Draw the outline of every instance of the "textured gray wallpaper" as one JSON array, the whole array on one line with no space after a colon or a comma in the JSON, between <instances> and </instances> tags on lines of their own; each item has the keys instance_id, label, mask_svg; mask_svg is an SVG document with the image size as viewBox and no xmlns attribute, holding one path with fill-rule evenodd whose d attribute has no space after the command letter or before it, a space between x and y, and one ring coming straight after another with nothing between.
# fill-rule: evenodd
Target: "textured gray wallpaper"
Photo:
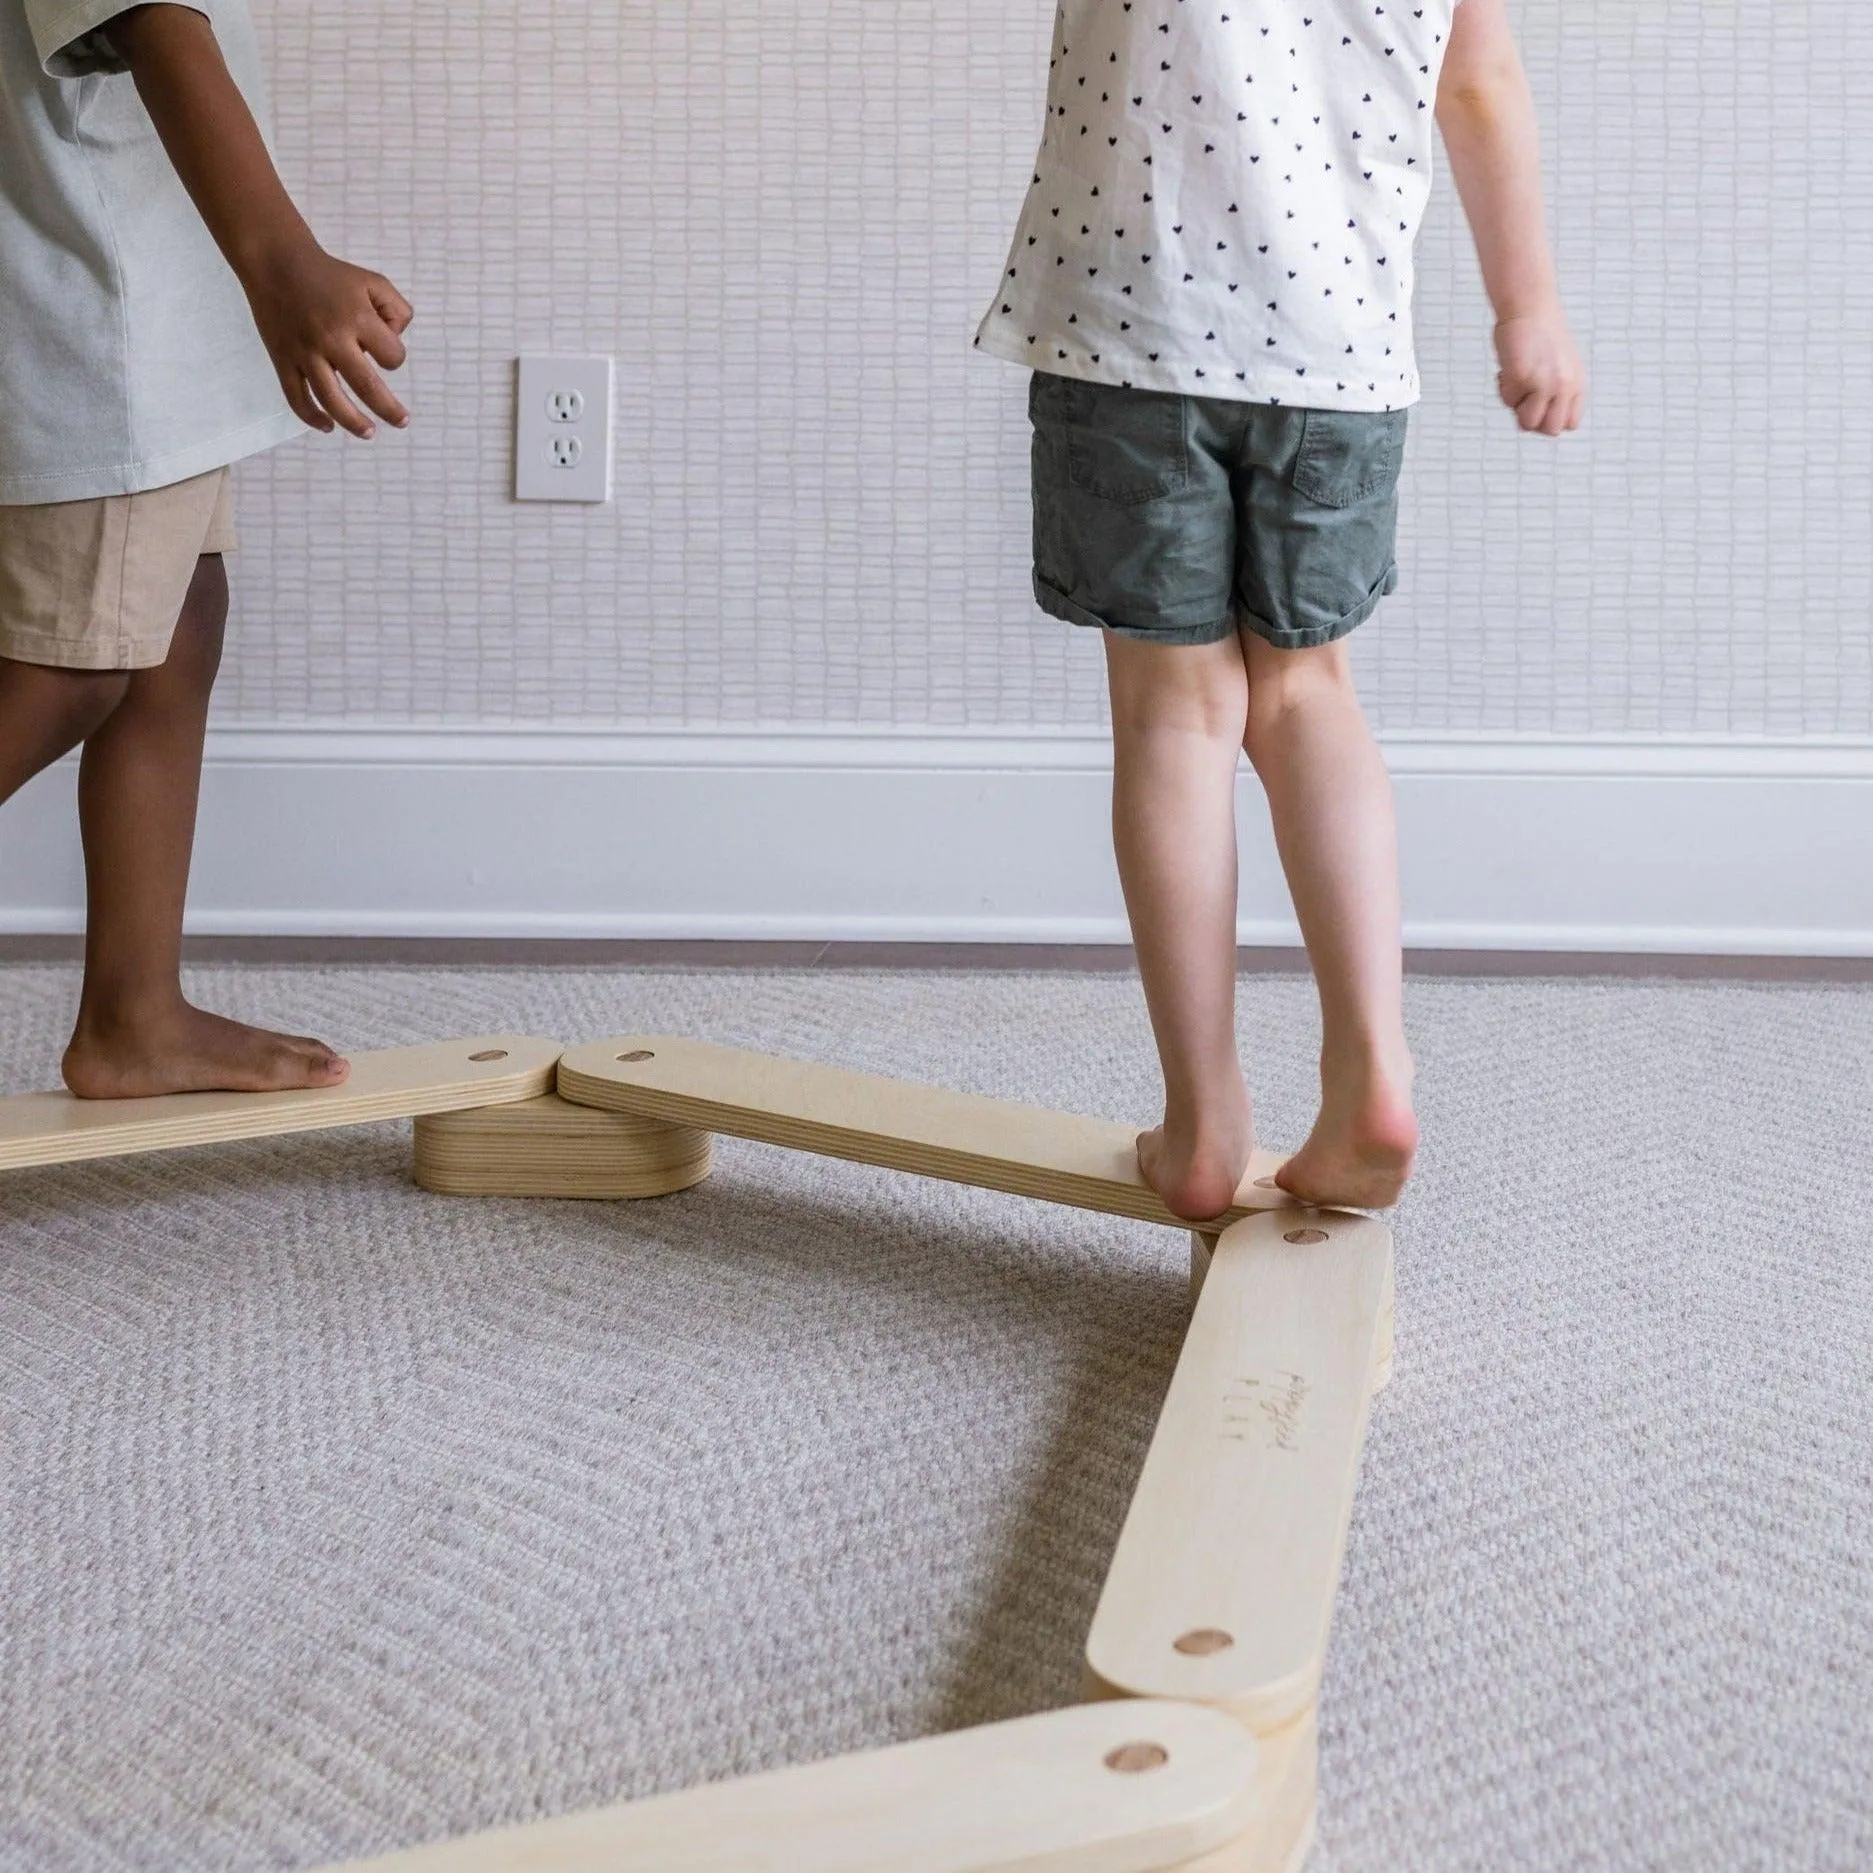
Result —
<instances>
[{"instance_id":1,"label":"textured gray wallpaper","mask_svg":"<svg viewBox=\"0 0 1873 1873\"><path fill-rule=\"evenodd\" d=\"M1037 138L1050 8L1027 0L408 1L263 2L282 160L330 246L388 269L420 305L408 388L418 427L373 449L297 444L245 473L239 632L222 699L230 720L1091 726L1102 712L1096 647L1036 617L1027 596L1024 388L1019 373L970 354ZM1592 433L1560 449L1519 441L1494 403L1487 316L1447 193L1432 216L1421 286L1428 386L1409 472L1403 594L1363 636L1367 688L1389 729L1873 736L1873 36L1842 32L1837 11L1781 0L1528 0L1516 8L1544 109L1567 288L1597 375ZM511 359L524 347L615 352L619 365L617 502L610 508L516 508L510 501Z\"/></svg>"}]
</instances>

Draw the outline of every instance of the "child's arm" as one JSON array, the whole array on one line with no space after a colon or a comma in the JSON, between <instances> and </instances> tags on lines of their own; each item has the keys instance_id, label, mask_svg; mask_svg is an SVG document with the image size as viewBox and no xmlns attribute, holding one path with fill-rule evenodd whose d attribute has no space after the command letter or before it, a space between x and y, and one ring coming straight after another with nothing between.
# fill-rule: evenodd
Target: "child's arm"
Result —
<instances>
[{"instance_id":1,"label":"child's arm","mask_svg":"<svg viewBox=\"0 0 1873 1873\"><path fill-rule=\"evenodd\" d=\"M346 393L346 386L371 411L399 428L409 421L406 409L385 384L374 365L395 370L406 358L400 335L413 317L408 303L388 280L323 252L282 185L252 114L227 69L208 17L185 3L138 5L112 20L108 29L180 178L243 287L291 408L311 427L328 433L337 424L367 440L375 426Z\"/></svg>"},{"instance_id":2,"label":"child's arm","mask_svg":"<svg viewBox=\"0 0 1873 1873\"><path fill-rule=\"evenodd\" d=\"M1506 14L1504 0L1466 0L1458 7L1437 102L1437 115L1456 184L1472 230L1495 315L1501 394L1525 430L1553 436L1579 428L1585 393L1585 372L1562 308L1546 231L1537 121L1532 95Z\"/></svg>"}]
</instances>

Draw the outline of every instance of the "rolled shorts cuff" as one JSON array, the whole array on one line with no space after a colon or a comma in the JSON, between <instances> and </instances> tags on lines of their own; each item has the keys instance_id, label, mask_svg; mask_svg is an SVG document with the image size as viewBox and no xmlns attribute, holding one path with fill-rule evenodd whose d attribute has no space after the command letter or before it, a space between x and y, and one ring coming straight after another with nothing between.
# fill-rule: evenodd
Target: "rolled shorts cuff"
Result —
<instances>
[{"instance_id":1,"label":"rolled shorts cuff","mask_svg":"<svg viewBox=\"0 0 1873 1873\"><path fill-rule=\"evenodd\" d=\"M1359 604L1341 618L1323 626L1298 628L1278 626L1243 605L1238 608L1237 617L1239 624L1275 648L1296 650L1322 647L1346 637L1372 616L1384 599L1396 591L1398 584L1398 568L1394 562L1380 582Z\"/></svg>"},{"instance_id":2,"label":"rolled shorts cuff","mask_svg":"<svg viewBox=\"0 0 1873 1873\"><path fill-rule=\"evenodd\" d=\"M1137 641L1176 646L1199 646L1221 642L1235 635L1237 627L1234 615L1228 610L1215 622L1157 627L1115 622L1079 604L1036 574L1032 583L1036 602L1044 612L1058 619L1084 627L1103 630Z\"/></svg>"}]
</instances>

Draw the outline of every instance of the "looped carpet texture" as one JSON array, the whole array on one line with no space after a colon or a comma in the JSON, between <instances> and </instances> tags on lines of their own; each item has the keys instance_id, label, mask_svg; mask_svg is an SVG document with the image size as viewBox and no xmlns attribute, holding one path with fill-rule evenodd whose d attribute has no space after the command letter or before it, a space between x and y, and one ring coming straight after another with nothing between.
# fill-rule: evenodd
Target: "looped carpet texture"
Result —
<instances>
[{"instance_id":1,"label":"looped carpet texture","mask_svg":"<svg viewBox=\"0 0 1873 1873\"><path fill-rule=\"evenodd\" d=\"M0 1177L0 1866L16 1870L291 1869L1030 1711L1076 1697L1080 1646L1186 1321L1186 1241L1174 1233L727 1141L702 1188L648 1205L452 1201L412 1188L405 1128L390 1127ZM1873 1866L1873 1202L1873 999L1864 990L1699 983L1431 980L1410 988L1428 1148L1397 1225L1399 1376L1375 1408L1324 1694L1320 1873L1413 1869L1854 1868ZM195 976L201 1000L356 1048L510 1027L576 1040L659 1028L1148 1123L1157 1083L1139 988L1126 976L224 967ZM1310 1123L1316 1027L1306 982L1245 980L1241 1026L1268 1143L1294 1145ZM0 1067L10 1091L53 1082L75 974L0 969Z\"/></svg>"}]
</instances>

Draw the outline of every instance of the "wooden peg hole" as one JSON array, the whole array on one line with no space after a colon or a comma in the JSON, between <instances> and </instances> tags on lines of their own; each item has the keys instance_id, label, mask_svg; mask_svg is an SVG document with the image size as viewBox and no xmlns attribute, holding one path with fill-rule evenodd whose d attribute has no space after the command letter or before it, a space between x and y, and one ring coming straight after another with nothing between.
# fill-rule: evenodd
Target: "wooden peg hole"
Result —
<instances>
[{"instance_id":1,"label":"wooden peg hole","mask_svg":"<svg viewBox=\"0 0 1873 1873\"><path fill-rule=\"evenodd\" d=\"M491 1049L475 1053L468 1057L473 1063L487 1063L502 1060L508 1058L508 1050L502 1049Z\"/></svg>"},{"instance_id":2,"label":"wooden peg hole","mask_svg":"<svg viewBox=\"0 0 1873 1873\"><path fill-rule=\"evenodd\" d=\"M1235 1643L1233 1635L1218 1628L1190 1630L1174 1641L1174 1649L1184 1655L1194 1657L1211 1657L1232 1648Z\"/></svg>"},{"instance_id":3,"label":"wooden peg hole","mask_svg":"<svg viewBox=\"0 0 1873 1873\"><path fill-rule=\"evenodd\" d=\"M641 1063L654 1059L655 1055L653 1050L641 1049L622 1054L616 1057L620 1063L633 1064Z\"/></svg>"},{"instance_id":4,"label":"wooden peg hole","mask_svg":"<svg viewBox=\"0 0 1873 1873\"><path fill-rule=\"evenodd\" d=\"M1141 1774L1163 1767L1169 1760L1168 1752L1161 1746L1151 1742L1134 1742L1116 1748L1104 1757L1105 1766L1113 1772L1123 1774Z\"/></svg>"},{"instance_id":5,"label":"wooden peg hole","mask_svg":"<svg viewBox=\"0 0 1873 1873\"><path fill-rule=\"evenodd\" d=\"M1303 1228L1287 1232L1283 1239L1291 1244L1311 1246L1328 1241L1327 1232L1313 1228Z\"/></svg>"}]
</instances>

